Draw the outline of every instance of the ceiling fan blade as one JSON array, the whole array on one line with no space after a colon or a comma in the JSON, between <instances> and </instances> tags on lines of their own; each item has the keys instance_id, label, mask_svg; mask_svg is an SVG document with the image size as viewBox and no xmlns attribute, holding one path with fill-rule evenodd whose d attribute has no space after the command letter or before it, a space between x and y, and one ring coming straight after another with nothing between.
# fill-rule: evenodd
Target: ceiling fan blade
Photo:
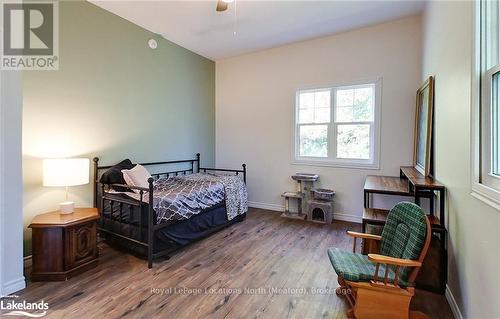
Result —
<instances>
[{"instance_id":1,"label":"ceiling fan blade","mask_svg":"<svg viewBox=\"0 0 500 319\"><path fill-rule=\"evenodd\" d=\"M225 2L221 0L218 0L217 2L216 11L221 12L227 10L228 6L228 3Z\"/></svg>"}]
</instances>

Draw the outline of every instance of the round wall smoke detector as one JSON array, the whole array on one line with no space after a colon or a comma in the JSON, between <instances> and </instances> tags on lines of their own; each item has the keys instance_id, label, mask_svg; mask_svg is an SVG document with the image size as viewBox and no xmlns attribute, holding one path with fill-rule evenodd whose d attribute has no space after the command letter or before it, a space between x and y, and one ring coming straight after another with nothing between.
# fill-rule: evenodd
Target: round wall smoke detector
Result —
<instances>
[{"instance_id":1,"label":"round wall smoke detector","mask_svg":"<svg viewBox=\"0 0 500 319\"><path fill-rule=\"evenodd\" d=\"M156 49L158 45L156 40L154 39L150 39L148 42L148 46L152 49Z\"/></svg>"}]
</instances>

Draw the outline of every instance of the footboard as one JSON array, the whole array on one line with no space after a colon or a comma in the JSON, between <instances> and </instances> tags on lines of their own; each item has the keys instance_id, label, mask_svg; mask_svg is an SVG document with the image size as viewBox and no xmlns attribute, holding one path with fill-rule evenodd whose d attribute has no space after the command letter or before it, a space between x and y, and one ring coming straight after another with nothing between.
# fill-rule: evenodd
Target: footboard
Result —
<instances>
[{"instance_id":1,"label":"footboard","mask_svg":"<svg viewBox=\"0 0 500 319\"><path fill-rule=\"evenodd\" d=\"M242 164L242 169L222 169L216 168L200 167L200 154L198 153L194 159L145 163L140 164L144 166L154 166L173 165L177 168L167 171L159 171L151 173L152 177L148 180L148 188L138 187L120 184L105 184L99 182L100 172L113 166L99 166L99 157L94 157L94 207L98 208L100 212L100 224L98 228L100 233L122 239L144 247L147 251L148 267L152 268L153 260L167 255L172 251L155 251L154 242L155 233L159 230L172 224L173 223L158 223L156 214L153 203L153 183L157 178L192 174L202 172L217 172L234 173L236 176L242 174L243 180L246 184L246 164ZM139 196L139 200L124 197L120 198L109 191L114 187L119 187L131 191L138 191ZM123 216L126 209L139 209L139 218L137 222L132 219L124 221ZM104 214L105 203L109 205L110 213ZM133 229L138 226L139 234L134 234ZM113 212L118 212L117 217L113 217Z\"/></svg>"}]
</instances>

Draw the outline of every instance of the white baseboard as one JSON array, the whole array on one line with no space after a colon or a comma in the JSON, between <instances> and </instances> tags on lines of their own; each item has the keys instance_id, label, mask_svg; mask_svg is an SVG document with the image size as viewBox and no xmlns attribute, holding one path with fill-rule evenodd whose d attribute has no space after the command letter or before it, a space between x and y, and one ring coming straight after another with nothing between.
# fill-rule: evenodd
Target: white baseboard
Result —
<instances>
[{"instance_id":1,"label":"white baseboard","mask_svg":"<svg viewBox=\"0 0 500 319\"><path fill-rule=\"evenodd\" d=\"M9 295L26 288L25 276L23 276L15 280L3 284L2 289L2 294L5 295Z\"/></svg>"},{"instance_id":2,"label":"white baseboard","mask_svg":"<svg viewBox=\"0 0 500 319\"><path fill-rule=\"evenodd\" d=\"M357 223L361 224L362 222L362 217L360 216L349 214L334 213L334 220L344 221L349 222Z\"/></svg>"},{"instance_id":3,"label":"white baseboard","mask_svg":"<svg viewBox=\"0 0 500 319\"><path fill-rule=\"evenodd\" d=\"M284 206L282 205L272 204L257 202L249 201L248 204L249 207L263 209L275 211L284 212Z\"/></svg>"},{"instance_id":4,"label":"white baseboard","mask_svg":"<svg viewBox=\"0 0 500 319\"><path fill-rule=\"evenodd\" d=\"M446 285L445 296L449 304L455 319L463 319L463 317L456 301L448 285Z\"/></svg>"},{"instance_id":5,"label":"white baseboard","mask_svg":"<svg viewBox=\"0 0 500 319\"><path fill-rule=\"evenodd\" d=\"M275 211L284 212L284 206L282 205L273 204L258 202L249 201L248 203L249 207L270 210ZM361 223L362 221L362 217L360 216L348 214L335 213L334 211L334 220L344 221L357 223Z\"/></svg>"}]
</instances>

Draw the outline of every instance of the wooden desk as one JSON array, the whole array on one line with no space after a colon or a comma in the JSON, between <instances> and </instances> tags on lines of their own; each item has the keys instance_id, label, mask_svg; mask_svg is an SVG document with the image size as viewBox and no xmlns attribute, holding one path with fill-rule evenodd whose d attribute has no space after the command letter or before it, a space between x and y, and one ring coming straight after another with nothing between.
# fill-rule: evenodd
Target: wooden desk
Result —
<instances>
[{"instance_id":1,"label":"wooden desk","mask_svg":"<svg viewBox=\"0 0 500 319\"><path fill-rule=\"evenodd\" d=\"M370 176L372 175L366 177L364 188L364 191L369 193L386 194L394 195L409 196L409 190L408 181L398 177L380 176Z\"/></svg>"},{"instance_id":2,"label":"wooden desk","mask_svg":"<svg viewBox=\"0 0 500 319\"><path fill-rule=\"evenodd\" d=\"M430 201L430 213L433 221L436 217L434 207L435 191L439 192L440 208L440 215L439 219L441 227L445 227L445 210L444 206L445 200L444 196L445 188L442 184L429 177L425 177L412 167L400 167L400 177L378 176L367 176L365 181L364 190L364 207L369 209L371 205L370 200L370 194L381 194L402 196L413 197L416 204L420 206L421 198L428 198Z\"/></svg>"},{"instance_id":3,"label":"wooden desk","mask_svg":"<svg viewBox=\"0 0 500 319\"><path fill-rule=\"evenodd\" d=\"M99 216L96 208L75 208L75 212L71 214L62 214L58 211L43 214L35 216L32 222L29 226L32 230L33 258L33 271L31 277L31 281L56 281L65 280L97 265L98 250L97 249L96 222Z\"/></svg>"}]
</instances>

